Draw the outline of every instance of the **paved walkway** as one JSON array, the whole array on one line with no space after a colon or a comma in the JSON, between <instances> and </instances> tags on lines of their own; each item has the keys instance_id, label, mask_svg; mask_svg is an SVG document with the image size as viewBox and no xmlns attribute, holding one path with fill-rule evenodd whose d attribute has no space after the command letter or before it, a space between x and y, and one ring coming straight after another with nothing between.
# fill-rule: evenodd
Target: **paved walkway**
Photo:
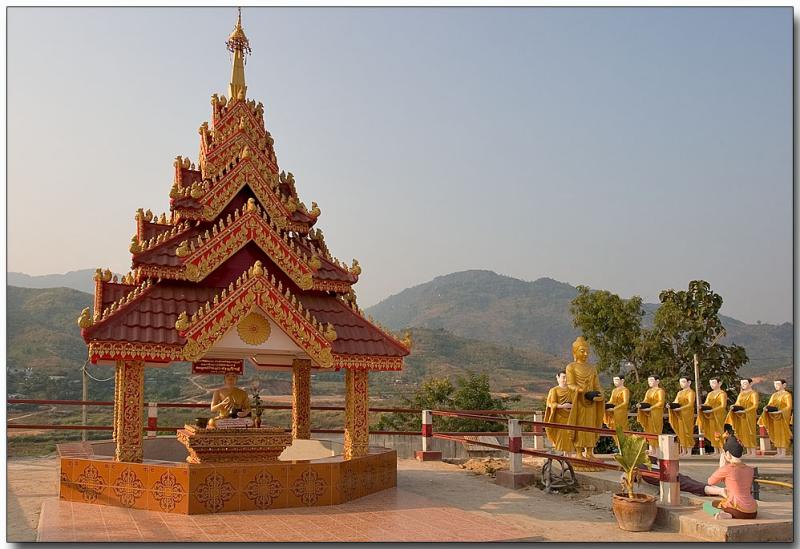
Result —
<instances>
[{"instance_id":1,"label":"paved walkway","mask_svg":"<svg viewBox=\"0 0 800 549\"><path fill-rule=\"evenodd\" d=\"M546 494L536 488L511 491L498 486L487 476L476 475L448 463L398 461L398 487L339 506L250 512L230 514L184 516L59 501L56 497L56 460L9 460L9 501L19 501L17 514L9 513L9 541L35 540L38 515L33 509L44 502L40 541L452 541L696 541L688 536L662 530L646 533L630 533L619 530L610 509L610 494L594 491L568 495Z\"/></svg>"}]
</instances>

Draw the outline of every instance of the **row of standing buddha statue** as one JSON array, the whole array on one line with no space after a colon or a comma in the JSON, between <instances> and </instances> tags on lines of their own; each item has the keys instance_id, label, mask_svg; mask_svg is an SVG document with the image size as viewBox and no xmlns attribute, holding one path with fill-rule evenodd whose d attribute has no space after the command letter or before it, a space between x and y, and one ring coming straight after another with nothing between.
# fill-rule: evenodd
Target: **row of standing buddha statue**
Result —
<instances>
[{"instance_id":1,"label":"row of standing buddha statue","mask_svg":"<svg viewBox=\"0 0 800 549\"><path fill-rule=\"evenodd\" d=\"M757 417L759 395L752 387L752 379L746 378L740 380L741 390L734 404L729 406L727 394L722 388L718 378L709 379L710 389L696 419L696 396L688 377L680 378L680 388L672 402L667 402L666 391L659 386L659 377L654 375L648 378L649 387L642 401L635 408L637 421L645 433L659 435L663 432L665 407L668 421L678 438L682 455L690 455L695 443L694 429L696 425L719 453L722 449L725 426L729 424L750 455L756 455L758 426L764 426L779 455L785 455L792 439L792 396L786 389L786 380L774 381L775 390L761 416ZM618 425L624 432L629 430L630 393L621 374L613 378L614 387L607 402L604 398L596 367L588 362L589 346L583 337L578 337L572 345L573 361L555 377L559 384L548 391L544 422L584 427L600 428L605 426L614 431ZM591 459L600 434L548 427L545 431L555 450L578 458ZM656 452L658 439L648 439L651 454Z\"/></svg>"}]
</instances>

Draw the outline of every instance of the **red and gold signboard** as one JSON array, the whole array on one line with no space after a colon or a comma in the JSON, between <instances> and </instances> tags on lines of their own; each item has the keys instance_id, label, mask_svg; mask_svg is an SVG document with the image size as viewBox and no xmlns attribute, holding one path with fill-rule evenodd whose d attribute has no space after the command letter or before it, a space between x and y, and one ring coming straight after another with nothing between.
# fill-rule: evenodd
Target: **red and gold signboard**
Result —
<instances>
[{"instance_id":1,"label":"red and gold signboard","mask_svg":"<svg viewBox=\"0 0 800 549\"><path fill-rule=\"evenodd\" d=\"M244 363L243 359L202 359L192 363L192 374L231 374L243 375L244 371Z\"/></svg>"}]
</instances>

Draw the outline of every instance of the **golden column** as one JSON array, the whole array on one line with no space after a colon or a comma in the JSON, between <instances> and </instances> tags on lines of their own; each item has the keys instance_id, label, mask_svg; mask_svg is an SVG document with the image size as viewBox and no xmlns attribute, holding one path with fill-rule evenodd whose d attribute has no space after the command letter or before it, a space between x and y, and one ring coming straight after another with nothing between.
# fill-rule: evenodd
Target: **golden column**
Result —
<instances>
[{"instance_id":1,"label":"golden column","mask_svg":"<svg viewBox=\"0 0 800 549\"><path fill-rule=\"evenodd\" d=\"M368 414L368 372L364 370L357 370L345 369L346 397L346 418L344 438L344 455L346 459L363 456L368 453L369 439Z\"/></svg>"},{"instance_id":2,"label":"golden column","mask_svg":"<svg viewBox=\"0 0 800 549\"><path fill-rule=\"evenodd\" d=\"M116 446L115 457L116 461L135 462L141 462L143 457L143 436L144 396L144 365L142 361L117 361L117 382L115 407L117 411L115 419L114 431L116 435Z\"/></svg>"},{"instance_id":3,"label":"golden column","mask_svg":"<svg viewBox=\"0 0 800 549\"><path fill-rule=\"evenodd\" d=\"M303 360L297 359L293 361L292 370L292 439L311 439L311 434L310 430L311 426L310 416L311 412L310 385L310 372L311 364L310 360Z\"/></svg>"},{"instance_id":4,"label":"golden column","mask_svg":"<svg viewBox=\"0 0 800 549\"><path fill-rule=\"evenodd\" d=\"M121 382L122 362L117 362L115 366L115 386L113 410L113 423L112 438L115 442L117 439L117 427L119 415L119 407L121 400L120 394Z\"/></svg>"}]
</instances>

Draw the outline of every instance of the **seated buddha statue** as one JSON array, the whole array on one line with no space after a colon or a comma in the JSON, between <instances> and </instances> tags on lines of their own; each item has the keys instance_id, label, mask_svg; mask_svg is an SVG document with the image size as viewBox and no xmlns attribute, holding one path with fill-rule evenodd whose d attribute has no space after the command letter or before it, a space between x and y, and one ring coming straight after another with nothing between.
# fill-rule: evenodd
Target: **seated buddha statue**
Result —
<instances>
[{"instance_id":1,"label":"seated buddha statue","mask_svg":"<svg viewBox=\"0 0 800 549\"><path fill-rule=\"evenodd\" d=\"M224 418L237 417L247 417L250 413L250 399L245 391L235 386L237 378L237 374L225 374L224 379L225 385L221 388L214 391L210 408L212 413L217 413L216 417L209 420L208 428L214 428L215 420Z\"/></svg>"}]
</instances>

